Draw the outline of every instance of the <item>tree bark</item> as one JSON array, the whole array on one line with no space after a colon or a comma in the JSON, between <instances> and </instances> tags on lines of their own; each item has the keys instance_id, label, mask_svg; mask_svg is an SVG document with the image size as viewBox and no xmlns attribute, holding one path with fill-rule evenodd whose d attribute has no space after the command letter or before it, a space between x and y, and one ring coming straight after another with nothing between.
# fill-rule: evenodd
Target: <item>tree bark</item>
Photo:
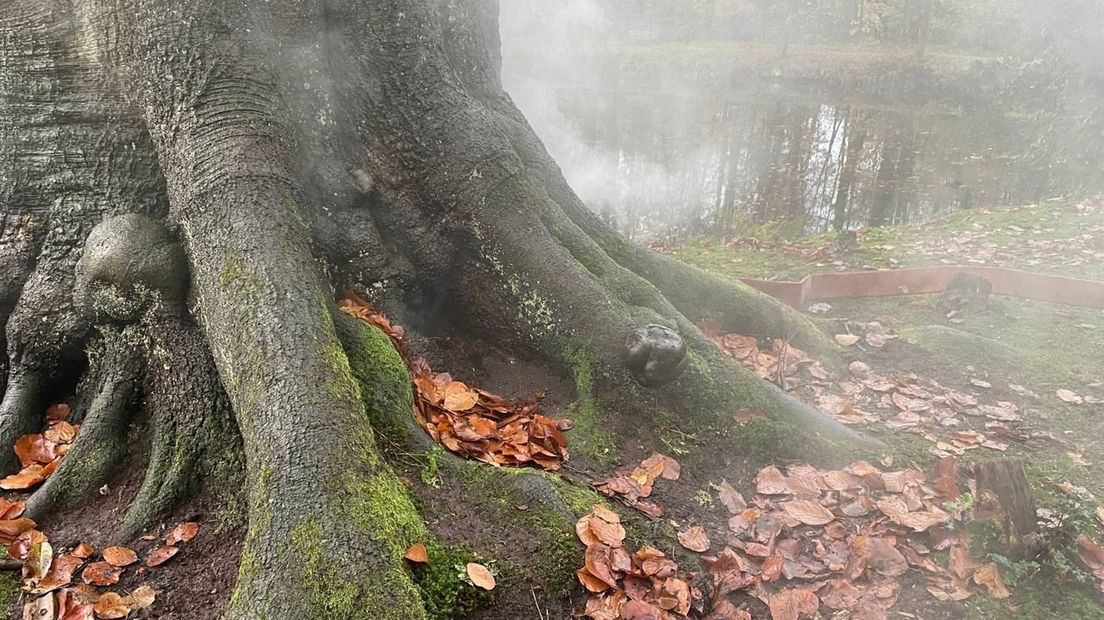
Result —
<instances>
[{"instance_id":1,"label":"tree bark","mask_svg":"<svg viewBox=\"0 0 1104 620\"><path fill-rule=\"evenodd\" d=\"M120 535L135 531L188 492L206 459L244 452L249 529L228 618L416 618L425 615L418 593L400 559L407 545L429 536L400 483L379 453L369 414L383 406L386 420L409 416L410 393L393 355L348 361L365 353L339 338L333 315L335 294L352 287L391 309L434 313L522 353L567 367L571 351L592 350L610 388L639 394L645 384L694 413L699 424L726 426L731 410L753 406L811 433L846 442L862 438L798 403L729 361L693 324L714 317L731 330L790 339L803 348L829 353L835 349L810 321L765 296L627 243L582 204L501 86L496 2L441 0L220 2L213 0L56 0L45 5L19 0L0 26L0 150L4 153L0 266L16 283L0 290L10 366L0 418L0 445L36 428L51 380L75 383L86 367L85 347L103 346L79 388L87 433L28 509L41 512L85 495L124 457L119 438L138 407L154 425L146 480ZM643 333L674 339L678 347L638 338L627 356L629 337ZM395 398L377 402L381 381Z\"/></svg>"}]
</instances>

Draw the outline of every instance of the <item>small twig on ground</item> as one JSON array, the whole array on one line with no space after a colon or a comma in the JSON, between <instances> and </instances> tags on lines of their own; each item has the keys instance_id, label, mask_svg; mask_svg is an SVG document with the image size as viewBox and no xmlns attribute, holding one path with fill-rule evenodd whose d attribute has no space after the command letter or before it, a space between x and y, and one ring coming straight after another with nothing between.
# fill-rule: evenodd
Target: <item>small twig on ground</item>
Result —
<instances>
[{"instance_id":1,"label":"small twig on ground","mask_svg":"<svg viewBox=\"0 0 1104 620\"><path fill-rule=\"evenodd\" d=\"M535 593L535 588L531 588L531 594L538 614L539 620L545 620L544 614L542 612Z\"/></svg>"}]
</instances>

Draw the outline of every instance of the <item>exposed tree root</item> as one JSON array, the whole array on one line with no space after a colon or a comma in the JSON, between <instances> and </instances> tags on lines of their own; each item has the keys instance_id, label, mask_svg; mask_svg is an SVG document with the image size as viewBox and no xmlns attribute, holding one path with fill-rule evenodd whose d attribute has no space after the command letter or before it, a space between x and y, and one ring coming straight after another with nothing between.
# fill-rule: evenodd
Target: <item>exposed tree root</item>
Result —
<instances>
[{"instance_id":1,"label":"exposed tree root","mask_svg":"<svg viewBox=\"0 0 1104 620\"><path fill-rule=\"evenodd\" d=\"M27 504L27 514L39 519L59 506L78 502L92 495L108 478L127 452L126 437L136 393L137 381L143 366L142 345L137 341L134 330L126 329L103 333L102 357L95 362L98 381L93 383L95 391L87 412L79 412L76 419L81 419L81 430L56 472L32 495Z\"/></svg>"},{"instance_id":2,"label":"exposed tree root","mask_svg":"<svg viewBox=\"0 0 1104 620\"><path fill-rule=\"evenodd\" d=\"M173 315L156 326L146 374L144 409L149 423L150 445L148 466L141 486L125 515L121 535L125 537L140 530L199 487L202 475L212 475L220 463L234 460L241 449L241 440L207 346L197 328Z\"/></svg>"}]
</instances>

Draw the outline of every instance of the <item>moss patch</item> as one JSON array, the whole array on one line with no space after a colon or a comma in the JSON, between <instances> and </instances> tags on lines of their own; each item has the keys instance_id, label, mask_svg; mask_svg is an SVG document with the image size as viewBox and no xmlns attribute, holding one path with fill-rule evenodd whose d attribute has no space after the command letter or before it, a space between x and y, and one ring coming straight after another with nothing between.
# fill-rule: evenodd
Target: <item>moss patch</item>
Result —
<instances>
[{"instance_id":1,"label":"moss patch","mask_svg":"<svg viewBox=\"0 0 1104 620\"><path fill-rule=\"evenodd\" d=\"M435 543L427 544L428 562L424 564L417 564L412 567L414 581L420 590L425 604L427 617L432 620L450 620L469 617L479 609L489 606L493 601L496 590L488 591L475 586L466 578L465 565L470 562L478 562L495 572L495 562L478 556L466 546L450 547ZM501 576L496 574L496 581L501 581Z\"/></svg>"},{"instance_id":2,"label":"moss patch","mask_svg":"<svg viewBox=\"0 0 1104 620\"><path fill-rule=\"evenodd\" d=\"M342 315L335 318L335 325L345 350L352 375L360 389L360 397L373 427L389 437L400 438L411 428L413 411L413 396L409 374L400 356L387 335L378 329Z\"/></svg>"},{"instance_id":3,"label":"moss patch","mask_svg":"<svg viewBox=\"0 0 1104 620\"><path fill-rule=\"evenodd\" d=\"M249 272L245 261L241 254L234 252L227 254L219 280L220 286L225 290L236 287L246 303L256 304L260 302L263 289L263 282L256 276ZM252 316L256 317L256 309L252 309Z\"/></svg>"},{"instance_id":4,"label":"moss patch","mask_svg":"<svg viewBox=\"0 0 1104 620\"><path fill-rule=\"evenodd\" d=\"M529 532L541 542L542 553L533 560L532 572L544 580L545 589L560 596L573 591L576 585L574 574L582 558L582 546L576 541L573 522L569 522L549 503L521 492L517 477L524 475L544 475L532 471L494 468L478 463L449 458L442 462L444 473L461 484L473 504L489 517ZM581 508L586 502L582 495L571 494L572 501ZM527 505L529 510L517 511L517 505ZM561 496L557 496L549 501L559 500Z\"/></svg>"},{"instance_id":5,"label":"moss patch","mask_svg":"<svg viewBox=\"0 0 1104 620\"><path fill-rule=\"evenodd\" d=\"M588 348L581 346L570 346L564 349L564 358L568 365L576 386L576 402L569 407L565 414L575 423L570 436L572 450L588 457L600 465L607 466L620 461L620 455L617 444L613 437L603 426L600 412L594 394L594 369L596 357Z\"/></svg>"},{"instance_id":6,"label":"moss patch","mask_svg":"<svg viewBox=\"0 0 1104 620\"><path fill-rule=\"evenodd\" d=\"M311 598L311 605L318 613L318 617L352 617L352 613L358 597L358 588L341 575L339 561L328 557L323 545L323 536L320 527L312 522L303 522L291 533L291 542L297 552L303 559L301 567L303 578Z\"/></svg>"},{"instance_id":7,"label":"moss patch","mask_svg":"<svg viewBox=\"0 0 1104 620\"><path fill-rule=\"evenodd\" d=\"M16 572L5 571L0 574L0 599L4 604L6 608L10 608L12 604L20 594L21 585ZM0 560L9 560L10 557L5 549L0 549Z\"/></svg>"},{"instance_id":8,"label":"moss patch","mask_svg":"<svg viewBox=\"0 0 1104 620\"><path fill-rule=\"evenodd\" d=\"M983 594L974 595L967 603L966 620L994 620L1010 618L1029 618L1033 620L1062 620L1100 618L1102 614L1101 608L1094 595L1085 588L1068 582L1058 583L1051 583L1035 580L1027 580L1014 589L1012 597L1003 601L989 598Z\"/></svg>"}]
</instances>

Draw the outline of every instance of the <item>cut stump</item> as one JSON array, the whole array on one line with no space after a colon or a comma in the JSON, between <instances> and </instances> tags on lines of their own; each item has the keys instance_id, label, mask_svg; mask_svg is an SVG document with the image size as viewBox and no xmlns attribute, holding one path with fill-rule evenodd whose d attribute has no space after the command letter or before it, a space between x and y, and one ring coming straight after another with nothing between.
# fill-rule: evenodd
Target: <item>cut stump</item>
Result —
<instances>
[{"instance_id":1,"label":"cut stump","mask_svg":"<svg viewBox=\"0 0 1104 620\"><path fill-rule=\"evenodd\" d=\"M1017 457L977 463L976 468L977 491L980 497L990 494L996 498L1000 506L1005 526L1009 534L1010 546L1015 549L1021 547L1037 529L1036 506L1027 479L1023 461Z\"/></svg>"},{"instance_id":2,"label":"cut stump","mask_svg":"<svg viewBox=\"0 0 1104 620\"><path fill-rule=\"evenodd\" d=\"M968 312L983 311L988 310L988 300L993 288L992 283L980 276L963 272L959 272L953 276L943 293L938 296L933 303L934 307L949 319Z\"/></svg>"}]
</instances>

